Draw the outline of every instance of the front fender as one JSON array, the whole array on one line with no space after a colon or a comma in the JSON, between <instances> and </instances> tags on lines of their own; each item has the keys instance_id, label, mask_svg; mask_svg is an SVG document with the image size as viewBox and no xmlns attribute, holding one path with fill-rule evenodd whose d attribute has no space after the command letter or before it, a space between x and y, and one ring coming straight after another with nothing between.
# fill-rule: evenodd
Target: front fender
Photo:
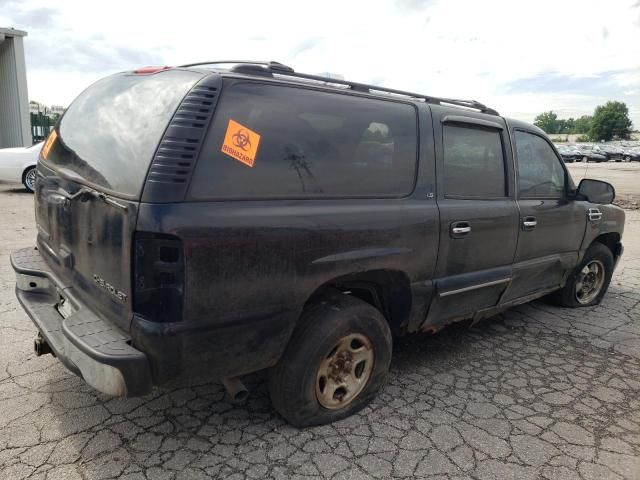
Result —
<instances>
[{"instance_id":1,"label":"front fender","mask_svg":"<svg viewBox=\"0 0 640 480\"><path fill-rule=\"evenodd\" d=\"M625 217L625 213L623 209L615 205L602 205L592 204L587 202L585 205L585 214L587 218L585 233L580 251L580 262L584 254L591 244L599 237L606 238L606 243L612 250L615 256L619 256L622 250L620 245L624 229ZM598 209L602 214L601 219L596 221L589 220L588 213L590 208Z\"/></svg>"}]
</instances>

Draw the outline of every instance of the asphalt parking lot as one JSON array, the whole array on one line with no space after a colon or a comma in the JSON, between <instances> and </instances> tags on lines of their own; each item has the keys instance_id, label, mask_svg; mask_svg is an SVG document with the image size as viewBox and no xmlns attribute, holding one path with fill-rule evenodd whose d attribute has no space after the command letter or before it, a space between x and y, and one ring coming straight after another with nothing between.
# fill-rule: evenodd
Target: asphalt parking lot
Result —
<instances>
[{"instance_id":1,"label":"asphalt parking lot","mask_svg":"<svg viewBox=\"0 0 640 480\"><path fill-rule=\"evenodd\" d=\"M498 479L640 479L640 210L627 210L624 256L602 305L580 310L560 309L539 301L519 307L472 327L457 324L436 335L419 335L396 341L389 382L377 399L358 415L332 425L302 430L290 427L271 409L262 374L251 375L246 381L252 392L246 405L237 407L225 402L222 384L207 378L171 384L144 398L119 399L96 393L50 356L36 358L32 352L35 329L14 298L14 275L7 258L11 250L31 245L34 240L33 197L16 186L0 184L0 449L0 479L102 479L301 478L404 478L408 477Z\"/></svg>"},{"instance_id":2,"label":"asphalt parking lot","mask_svg":"<svg viewBox=\"0 0 640 480\"><path fill-rule=\"evenodd\" d=\"M616 189L617 203L627 207L640 208L640 162L612 162L592 163L579 162L566 164L576 184L583 178L593 178L603 180L612 183Z\"/></svg>"}]
</instances>

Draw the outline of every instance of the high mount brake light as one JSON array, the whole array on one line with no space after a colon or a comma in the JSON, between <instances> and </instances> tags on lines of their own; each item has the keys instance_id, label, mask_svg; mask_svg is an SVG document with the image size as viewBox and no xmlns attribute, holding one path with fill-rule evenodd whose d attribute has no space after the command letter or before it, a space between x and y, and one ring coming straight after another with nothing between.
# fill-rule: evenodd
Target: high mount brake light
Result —
<instances>
[{"instance_id":1,"label":"high mount brake light","mask_svg":"<svg viewBox=\"0 0 640 480\"><path fill-rule=\"evenodd\" d=\"M147 66L134 70L134 73L140 75L145 75L152 74L165 70L172 68L169 66Z\"/></svg>"}]
</instances>

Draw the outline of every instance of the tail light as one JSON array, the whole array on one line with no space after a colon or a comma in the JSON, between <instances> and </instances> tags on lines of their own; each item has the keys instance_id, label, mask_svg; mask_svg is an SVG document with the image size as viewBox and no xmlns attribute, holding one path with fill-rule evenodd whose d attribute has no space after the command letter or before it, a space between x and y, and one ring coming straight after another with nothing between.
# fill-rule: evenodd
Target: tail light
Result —
<instances>
[{"instance_id":1,"label":"tail light","mask_svg":"<svg viewBox=\"0 0 640 480\"><path fill-rule=\"evenodd\" d=\"M133 302L134 312L148 320L161 323L182 321L184 285L184 262L182 242L179 238L170 235L136 232L135 239L134 263Z\"/></svg>"}]
</instances>

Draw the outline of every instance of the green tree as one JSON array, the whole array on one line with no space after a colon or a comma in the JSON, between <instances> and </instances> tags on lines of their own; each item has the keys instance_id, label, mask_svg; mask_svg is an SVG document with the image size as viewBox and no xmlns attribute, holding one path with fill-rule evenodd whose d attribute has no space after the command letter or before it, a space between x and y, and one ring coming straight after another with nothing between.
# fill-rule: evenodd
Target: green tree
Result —
<instances>
[{"instance_id":1,"label":"green tree","mask_svg":"<svg viewBox=\"0 0 640 480\"><path fill-rule=\"evenodd\" d=\"M556 133L563 134L570 134L574 133L575 125L575 120L571 117L567 119L558 119L557 124Z\"/></svg>"},{"instance_id":2,"label":"green tree","mask_svg":"<svg viewBox=\"0 0 640 480\"><path fill-rule=\"evenodd\" d=\"M592 123L593 117L589 115L584 115L574 120L574 124L573 133L580 134L585 134L589 132Z\"/></svg>"},{"instance_id":3,"label":"green tree","mask_svg":"<svg viewBox=\"0 0 640 480\"><path fill-rule=\"evenodd\" d=\"M629 115L628 108L624 102L609 101L604 105L598 106L595 110L589 134L592 140L598 141L603 140L608 141L616 137L620 139L626 139L630 137L632 124Z\"/></svg>"},{"instance_id":4,"label":"green tree","mask_svg":"<svg viewBox=\"0 0 640 480\"><path fill-rule=\"evenodd\" d=\"M544 112L535 117L534 121L534 125L535 125L542 129L545 133L549 134L558 133L558 127L559 127L557 114L552 111L547 111L549 112Z\"/></svg>"}]
</instances>

